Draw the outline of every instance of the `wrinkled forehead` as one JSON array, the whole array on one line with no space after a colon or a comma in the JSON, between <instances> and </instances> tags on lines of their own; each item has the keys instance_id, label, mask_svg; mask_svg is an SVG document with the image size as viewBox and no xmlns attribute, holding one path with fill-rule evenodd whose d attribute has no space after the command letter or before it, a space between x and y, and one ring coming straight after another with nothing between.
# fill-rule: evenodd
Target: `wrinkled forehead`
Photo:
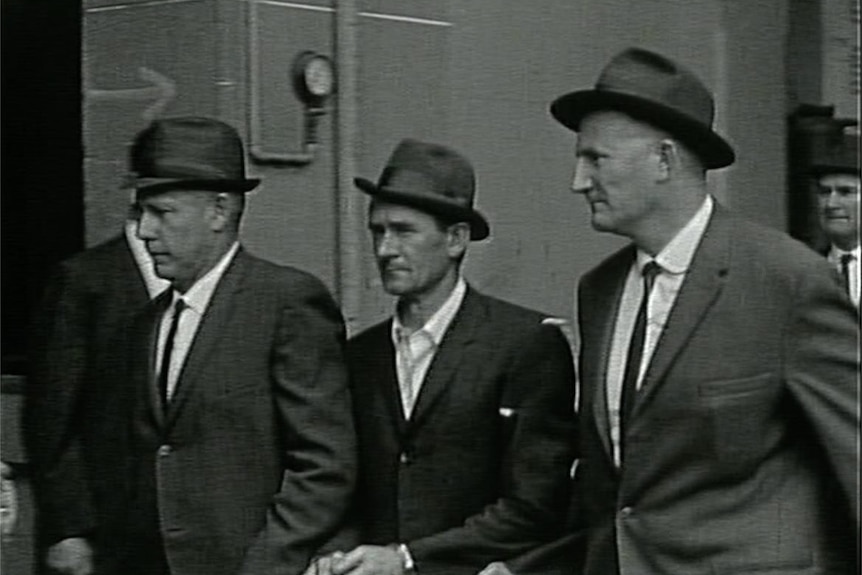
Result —
<instances>
[{"instance_id":1,"label":"wrinkled forehead","mask_svg":"<svg viewBox=\"0 0 862 575\"><path fill-rule=\"evenodd\" d=\"M862 182L862 178L858 175L842 173L822 174L818 179L819 186L827 188L854 190L858 193L860 188L860 182Z\"/></svg>"},{"instance_id":2,"label":"wrinkled forehead","mask_svg":"<svg viewBox=\"0 0 862 575\"><path fill-rule=\"evenodd\" d=\"M634 143L647 142L652 142L671 137L668 133L648 123L636 119L622 112L611 110L601 110L588 115L582 120L578 137L578 148L598 146L605 147L612 147Z\"/></svg>"},{"instance_id":3,"label":"wrinkled forehead","mask_svg":"<svg viewBox=\"0 0 862 575\"><path fill-rule=\"evenodd\" d=\"M370 223L437 223L437 218L433 215L420 209L401 204L389 202L376 198L372 198L368 207L368 218Z\"/></svg>"},{"instance_id":4,"label":"wrinkled forehead","mask_svg":"<svg viewBox=\"0 0 862 575\"><path fill-rule=\"evenodd\" d=\"M148 207L179 206L196 206L205 205L213 202L220 193L204 190L168 190L154 193L143 192L136 195L136 204L140 207L144 208Z\"/></svg>"}]
</instances>

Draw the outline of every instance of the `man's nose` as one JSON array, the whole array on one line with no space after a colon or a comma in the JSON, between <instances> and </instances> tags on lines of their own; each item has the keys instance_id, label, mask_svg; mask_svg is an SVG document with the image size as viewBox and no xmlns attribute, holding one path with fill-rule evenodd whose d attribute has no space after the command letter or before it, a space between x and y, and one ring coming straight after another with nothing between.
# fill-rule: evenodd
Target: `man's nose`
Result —
<instances>
[{"instance_id":1,"label":"man's nose","mask_svg":"<svg viewBox=\"0 0 862 575\"><path fill-rule=\"evenodd\" d=\"M392 233L387 232L378 236L376 243L376 254L378 258L391 257L398 254L397 241Z\"/></svg>"},{"instance_id":2,"label":"man's nose","mask_svg":"<svg viewBox=\"0 0 862 575\"><path fill-rule=\"evenodd\" d=\"M571 190L575 193L586 193L592 188L593 182L587 164L581 157L576 160L571 186Z\"/></svg>"},{"instance_id":3,"label":"man's nose","mask_svg":"<svg viewBox=\"0 0 862 575\"><path fill-rule=\"evenodd\" d=\"M144 210L140 212L137 221L137 228L136 233L138 238L142 240L150 240L155 239L155 219Z\"/></svg>"}]
</instances>

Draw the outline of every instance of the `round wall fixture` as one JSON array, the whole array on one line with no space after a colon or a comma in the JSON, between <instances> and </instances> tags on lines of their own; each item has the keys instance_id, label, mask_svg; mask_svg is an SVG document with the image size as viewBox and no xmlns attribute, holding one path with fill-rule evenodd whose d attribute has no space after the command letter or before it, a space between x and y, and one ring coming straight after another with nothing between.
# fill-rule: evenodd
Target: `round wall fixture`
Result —
<instances>
[{"instance_id":1,"label":"round wall fixture","mask_svg":"<svg viewBox=\"0 0 862 575\"><path fill-rule=\"evenodd\" d=\"M319 108L334 91L335 87L335 75L333 63L328 57L312 51L304 51L297 56L294 61L292 71L294 87L300 99L308 106L314 108Z\"/></svg>"}]
</instances>

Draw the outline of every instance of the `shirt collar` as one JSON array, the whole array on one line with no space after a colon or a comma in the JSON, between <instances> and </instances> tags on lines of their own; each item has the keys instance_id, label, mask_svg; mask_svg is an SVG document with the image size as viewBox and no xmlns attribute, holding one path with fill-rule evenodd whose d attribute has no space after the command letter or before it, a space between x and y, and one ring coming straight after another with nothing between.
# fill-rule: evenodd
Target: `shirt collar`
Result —
<instances>
[{"instance_id":1,"label":"shirt collar","mask_svg":"<svg viewBox=\"0 0 862 575\"><path fill-rule=\"evenodd\" d=\"M695 252L704 234L714 209L714 202L711 196L707 195L702 204L697 211L687 223L661 251L653 258L641 250L637 249L637 268L642 271L645 265L651 260L655 260L664 272L674 275L684 274L690 266Z\"/></svg>"},{"instance_id":2,"label":"shirt collar","mask_svg":"<svg viewBox=\"0 0 862 575\"><path fill-rule=\"evenodd\" d=\"M230 249L223 256L216 265L200 278L183 294L173 291L173 298L174 303L178 299L183 299L186 305L200 315L203 315L214 292L220 280L237 252L239 248L239 242L234 242Z\"/></svg>"},{"instance_id":3,"label":"shirt collar","mask_svg":"<svg viewBox=\"0 0 862 575\"><path fill-rule=\"evenodd\" d=\"M144 241L137 237L137 223L133 220L127 220L124 229L125 239L143 279L147 291L150 299L153 299L170 287L170 282L156 275L152 259L146 249Z\"/></svg>"},{"instance_id":4,"label":"shirt collar","mask_svg":"<svg viewBox=\"0 0 862 575\"><path fill-rule=\"evenodd\" d=\"M435 346L439 346L447 330L460 308L466 295L467 286L463 277L459 276L455 287L441 307L433 314L421 328L414 333L422 333L430 337ZM393 343L397 344L398 337L404 328L396 312L393 317L391 335Z\"/></svg>"},{"instance_id":5,"label":"shirt collar","mask_svg":"<svg viewBox=\"0 0 862 575\"><path fill-rule=\"evenodd\" d=\"M855 261L860 261L860 252L862 252L862 246L857 245L854 249L847 251L848 250L843 250L832 244L828 255L828 259L832 264L839 265L842 255L849 254L855 257Z\"/></svg>"}]
</instances>

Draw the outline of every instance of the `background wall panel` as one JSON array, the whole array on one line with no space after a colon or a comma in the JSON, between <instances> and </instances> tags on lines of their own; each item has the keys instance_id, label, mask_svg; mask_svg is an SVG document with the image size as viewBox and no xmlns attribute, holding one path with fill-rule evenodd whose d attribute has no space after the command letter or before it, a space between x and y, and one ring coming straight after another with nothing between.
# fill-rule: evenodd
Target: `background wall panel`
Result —
<instances>
[{"instance_id":1,"label":"background wall panel","mask_svg":"<svg viewBox=\"0 0 862 575\"><path fill-rule=\"evenodd\" d=\"M492 222L492 239L472 246L465 274L478 287L554 315L573 317L573 285L581 274L623 243L619 238L591 230L586 202L568 191L575 137L547 114L550 100L567 91L591 86L607 59L627 46L637 45L661 51L691 67L716 93L719 130L737 146L739 164L711 175L709 183L720 200L772 226L783 227L785 76L787 20L785 2L770 0L752 5L735 0L537 0L533 2L486 0L425 2L418 0L360 0L357 5L355 59L335 64L354 67L357 78L355 148L339 150L334 106L320 119L316 160L306 167L249 166L265 183L251 196L244 231L245 244L264 257L300 266L322 277L335 291L344 268L338 265L338 154L349 153L358 174L375 180L393 147L405 136L450 144L470 158L478 174L478 206ZM265 151L289 150L299 145L303 108L293 93L288 72L294 56L307 48L334 57L337 2L322 0L168 0L110 5L106 0L93 0L86 17L85 69L88 86L140 87L139 67L148 65L177 81L176 95L162 113L212 113L236 125L247 139L254 111L262 118L259 143ZM113 192L124 170L126 140L145 123L139 102L87 103L87 219L89 244L107 234L121 214L125 198ZM388 315L392 302L381 291L363 222L352 233L361 253L359 308L352 326L356 330ZM257 9L257 38L249 37L250 8Z\"/></svg>"},{"instance_id":2,"label":"background wall panel","mask_svg":"<svg viewBox=\"0 0 862 575\"><path fill-rule=\"evenodd\" d=\"M215 48L218 37L212 0L182 0L157 2L85 3L82 66L83 70L84 120L85 227L87 245L94 245L116 234L126 213L130 193L119 191L127 172L127 149L136 132L144 128L154 115L216 115L216 103L213 79L215 75ZM173 88L160 93L157 81L152 78L159 78Z\"/></svg>"}]
</instances>

